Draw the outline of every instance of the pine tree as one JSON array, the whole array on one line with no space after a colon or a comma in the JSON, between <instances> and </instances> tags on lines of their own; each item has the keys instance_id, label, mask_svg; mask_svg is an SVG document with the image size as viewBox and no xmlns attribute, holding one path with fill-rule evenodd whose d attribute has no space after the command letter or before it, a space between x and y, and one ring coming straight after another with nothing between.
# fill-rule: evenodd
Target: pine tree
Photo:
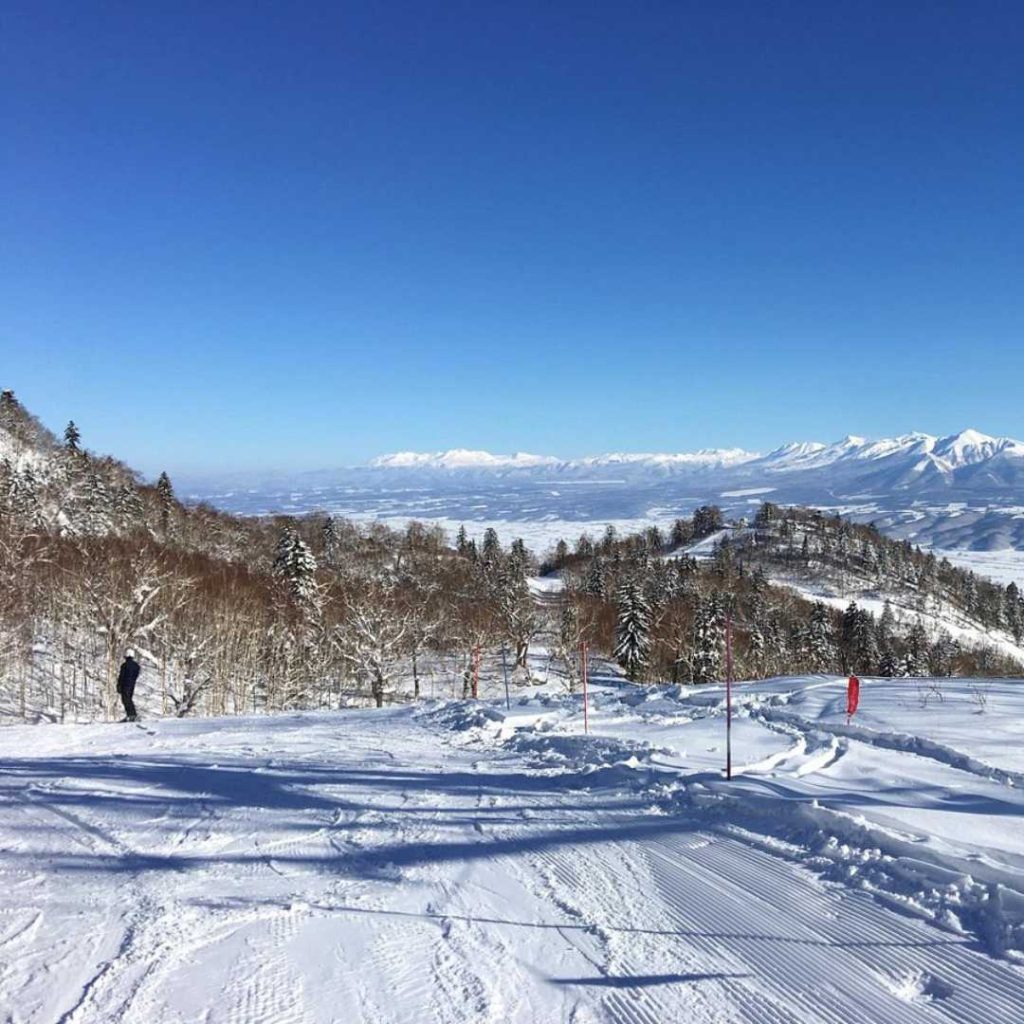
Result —
<instances>
[{"instance_id":1,"label":"pine tree","mask_svg":"<svg viewBox=\"0 0 1024 1024\"><path fill-rule=\"evenodd\" d=\"M92 535L100 536L112 531L114 524L114 499L102 474L92 471L87 478L84 504L85 530Z\"/></svg>"},{"instance_id":2,"label":"pine tree","mask_svg":"<svg viewBox=\"0 0 1024 1024\"><path fill-rule=\"evenodd\" d=\"M582 559L590 559L594 554L594 545L590 537L585 533L578 538L576 543L575 550L576 555Z\"/></svg>"},{"instance_id":3,"label":"pine tree","mask_svg":"<svg viewBox=\"0 0 1024 1024\"><path fill-rule=\"evenodd\" d=\"M784 671L787 665L789 656L789 645L785 634L777 618L770 618L765 634L766 646L766 673L770 675Z\"/></svg>"},{"instance_id":4,"label":"pine tree","mask_svg":"<svg viewBox=\"0 0 1024 1024\"><path fill-rule=\"evenodd\" d=\"M698 540L711 535L723 527L723 517L721 509L713 505L705 505L696 509L693 519L693 537Z\"/></svg>"},{"instance_id":5,"label":"pine tree","mask_svg":"<svg viewBox=\"0 0 1024 1024\"><path fill-rule=\"evenodd\" d=\"M676 519L673 524L670 537L671 545L676 548L680 547L688 543L692 539L693 533L692 523L688 520L682 519Z\"/></svg>"},{"instance_id":6,"label":"pine tree","mask_svg":"<svg viewBox=\"0 0 1024 1024\"><path fill-rule=\"evenodd\" d=\"M557 570L563 568L567 561L569 556L569 551L567 543L564 539L559 539L556 545L554 553L554 565Z\"/></svg>"},{"instance_id":7,"label":"pine tree","mask_svg":"<svg viewBox=\"0 0 1024 1024\"><path fill-rule=\"evenodd\" d=\"M754 519L754 526L757 531L768 533L779 518L779 509L777 505L767 501L762 503Z\"/></svg>"},{"instance_id":8,"label":"pine tree","mask_svg":"<svg viewBox=\"0 0 1024 1024\"><path fill-rule=\"evenodd\" d=\"M67 451L78 454L81 450L80 445L80 432L73 420L68 422L64 432L64 445Z\"/></svg>"},{"instance_id":9,"label":"pine tree","mask_svg":"<svg viewBox=\"0 0 1024 1024\"><path fill-rule=\"evenodd\" d=\"M755 621L750 627L748 635L748 655L752 675L757 678L761 678L766 675L765 668L767 657L767 638L760 625Z\"/></svg>"},{"instance_id":10,"label":"pine tree","mask_svg":"<svg viewBox=\"0 0 1024 1024\"><path fill-rule=\"evenodd\" d=\"M617 614L614 655L619 664L625 669L627 678L633 681L639 680L648 662L651 644L651 620L650 611L644 598L642 586L635 580L628 577L620 586L616 596Z\"/></svg>"},{"instance_id":11,"label":"pine tree","mask_svg":"<svg viewBox=\"0 0 1024 1024\"><path fill-rule=\"evenodd\" d=\"M840 648L844 672L854 671L855 652L854 652L857 624L860 611L855 601L851 601L842 614L840 630Z\"/></svg>"},{"instance_id":12,"label":"pine tree","mask_svg":"<svg viewBox=\"0 0 1024 1024\"><path fill-rule=\"evenodd\" d=\"M953 676L955 660L960 651L960 643L944 629L933 644L930 660L930 668L934 675Z\"/></svg>"},{"instance_id":13,"label":"pine tree","mask_svg":"<svg viewBox=\"0 0 1024 1024\"><path fill-rule=\"evenodd\" d=\"M469 543L466 529L464 524L461 524L457 532L456 541L456 549L459 555L467 555Z\"/></svg>"},{"instance_id":14,"label":"pine tree","mask_svg":"<svg viewBox=\"0 0 1024 1024\"><path fill-rule=\"evenodd\" d=\"M323 561L326 566L333 566L337 563L339 543L333 516L328 515L325 519L322 528Z\"/></svg>"},{"instance_id":15,"label":"pine tree","mask_svg":"<svg viewBox=\"0 0 1024 1024\"><path fill-rule=\"evenodd\" d=\"M892 646L887 646L882 649L879 660L879 675L886 678L894 678L900 675L901 668L900 664L900 660Z\"/></svg>"},{"instance_id":16,"label":"pine tree","mask_svg":"<svg viewBox=\"0 0 1024 1024\"><path fill-rule=\"evenodd\" d=\"M510 546L509 561L518 575L522 576L526 576L529 566L529 555L524 542L521 538L516 538Z\"/></svg>"},{"instance_id":17,"label":"pine tree","mask_svg":"<svg viewBox=\"0 0 1024 1024\"><path fill-rule=\"evenodd\" d=\"M876 637L876 631L874 618L867 610L859 609L853 629L852 644L852 667L855 672L863 674L873 674L879 661L879 649Z\"/></svg>"},{"instance_id":18,"label":"pine tree","mask_svg":"<svg viewBox=\"0 0 1024 1024\"><path fill-rule=\"evenodd\" d=\"M890 601L887 599L884 604L883 610L877 625L877 633L879 645L883 648L892 641L895 633L896 619Z\"/></svg>"},{"instance_id":19,"label":"pine tree","mask_svg":"<svg viewBox=\"0 0 1024 1024\"><path fill-rule=\"evenodd\" d=\"M912 677L922 676L927 673L928 637L923 623L919 619L911 628L907 635L905 652L902 664L902 675Z\"/></svg>"},{"instance_id":20,"label":"pine tree","mask_svg":"<svg viewBox=\"0 0 1024 1024\"><path fill-rule=\"evenodd\" d=\"M175 502L172 484L167 472L161 472L156 485L159 507L161 530L166 538L169 532L171 515Z\"/></svg>"},{"instance_id":21,"label":"pine tree","mask_svg":"<svg viewBox=\"0 0 1024 1024\"><path fill-rule=\"evenodd\" d=\"M497 561L501 554L501 545L496 530L489 526L484 532L482 546L482 556L484 561L492 564Z\"/></svg>"},{"instance_id":22,"label":"pine tree","mask_svg":"<svg viewBox=\"0 0 1024 1024\"><path fill-rule=\"evenodd\" d=\"M121 528L130 531L139 527L142 523L144 512L144 506L136 488L131 482L126 482L119 487L114 498L114 511Z\"/></svg>"},{"instance_id":23,"label":"pine tree","mask_svg":"<svg viewBox=\"0 0 1024 1024\"><path fill-rule=\"evenodd\" d=\"M279 540L274 565L274 572L285 585L290 595L298 604L309 604L316 596L315 574L317 567L316 561L306 542L301 539L294 527L290 526L283 530Z\"/></svg>"},{"instance_id":24,"label":"pine tree","mask_svg":"<svg viewBox=\"0 0 1024 1024\"><path fill-rule=\"evenodd\" d=\"M9 430L10 426L17 414L20 408L20 404L16 398L12 389L3 389L0 393L0 429Z\"/></svg>"},{"instance_id":25,"label":"pine tree","mask_svg":"<svg viewBox=\"0 0 1024 1024\"><path fill-rule=\"evenodd\" d=\"M699 602L695 612L694 623L694 646L693 663L691 676L694 683L711 683L721 680L725 638L724 619L720 600L715 594Z\"/></svg>"},{"instance_id":26,"label":"pine tree","mask_svg":"<svg viewBox=\"0 0 1024 1024\"><path fill-rule=\"evenodd\" d=\"M590 564L584 584L584 591L594 597L603 599L606 591L606 575L604 562L599 558L594 558Z\"/></svg>"},{"instance_id":27,"label":"pine tree","mask_svg":"<svg viewBox=\"0 0 1024 1024\"><path fill-rule=\"evenodd\" d=\"M42 505L40 497L41 485L32 464L28 463L20 470L14 470L10 501L13 513L34 526L41 525L43 518Z\"/></svg>"},{"instance_id":28,"label":"pine tree","mask_svg":"<svg viewBox=\"0 0 1024 1024\"><path fill-rule=\"evenodd\" d=\"M829 609L823 602L817 602L813 607L808 625L803 635L803 652L809 672L830 672L835 671L838 658Z\"/></svg>"},{"instance_id":29,"label":"pine tree","mask_svg":"<svg viewBox=\"0 0 1024 1024\"><path fill-rule=\"evenodd\" d=\"M1003 619L1006 627L1017 643L1020 643L1024 630L1024 606L1019 589L1014 581L1006 586L1003 596Z\"/></svg>"}]
</instances>

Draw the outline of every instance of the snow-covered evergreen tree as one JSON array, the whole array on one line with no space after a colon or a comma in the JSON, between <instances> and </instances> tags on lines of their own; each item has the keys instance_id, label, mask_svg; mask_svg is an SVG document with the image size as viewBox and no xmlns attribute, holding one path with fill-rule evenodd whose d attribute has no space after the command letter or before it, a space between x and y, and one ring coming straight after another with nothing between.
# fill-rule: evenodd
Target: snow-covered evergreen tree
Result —
<instances>
[{"instance_id":1,"label":"snow-covered evergreen tree","mask_svg":"<svg viewBox=\"0 0 1024 1024\"><path fill-rule=\"evenodd\" d=\"M144 506L136 488L131 482L125 482L118 489L114 498L114 513L121 529L126 531L130 531L141 526L144 515Z\"/></svg>"},{"instance_id":2,"label":"snow-covered evergreen tree","mask_svg":"<svg viewBox=\"0 0 1024 1024\"><path fill-rule=\"evenodd\" d=\"M614 655L619 664L624 668L629 679L635 681L641 678L649 659L651 644L651 614L643 593L643 586L635 578L627 577L620 586L616 595L617 621L615 635Z\"/></svg>"},{"instance_id":3,"label":"snow-covered evergreen tree","mask_svg":"<svg viewBox=\"0 0 1024 1024\"><path fill-rule=\"evenodd\" d=\"M952 676L956 658L960 651L960 643L947 630L942 630L932 647L929 663L930 670L934 675L947 676Z\"/></svg>"},{"instance_id":4,"label":"snow-covered evergreen tree","mask_svg":"<svg viewBox=\"0 0 1024 1024\"><path fill-rule=\"evenodd\" d=\"M591 560L584 584L584 591L591 596L604 599L606 590L606 576L605 565L602 559L596 557Z\"/></svg>"},{"instance_id":5,"label":"snow-covered evergreen tree","mask_svg":"<svg viewBox=\"0 0 1024 1024\"><path fill-rule=\"evenodd\" d=\"M170 529L171 516L175 502L173 488L167 472L161 472L156 485L161 526L161 530L166 538Z\"/></svg>"},{"instance_id":6,"label":"snow-covered evergreen tree","mask_svg":"<svg viewBox=\"0 0 1024 1024\"><path fill-rule=\"evenodd\" d=\"M103 535L113 530L115 519L114 498L103 475L95 470L87 476L85 492L84 511L84 529L92 535Z\"/></svg>"},{"instance_id":7,"label":"snow-covered evergreen tree","mask_svg":"<svg viewBox=\"0 0 1024 1024\"><path fill-rule=\"evenodd\" d=\"M584 533L578 538L575 548L575 552L578 557L584 559L591 558L594 553L594 546L593 542L588 534Z\"/></svg>"},{"instance_id":8,"label":"snow-covered evergreen tree","mask_svg":"<svg viewBox=\"0 0 1024 1024\"><path fill-rule=\"evenodd\" d=\"M901 667L901 675L909 677L925 676L928 671L928 654L929 648L928 635L922 622L917 620L907 634L905 651Z\"/></svg>"},{"instance_id":9,"label":"snow-covered evergreen tree","mask_svg":"<svg viewBox=\"0 0 1024 1024\"><path fill-rule=\"evenodd\" d=\"M683 519L676 519L673 524L670 536L670 543L675 548L680 547L690 542L693 536L693 527L691 521Z\"/></svg>"},{"instance_id":10,"label":"snow-covered evergreen tree","mask_svg":"<svg viewBox=\"0 0 1024 1024\"><path fill-rule=\"evenodd\" d=\"M725 644L725 625L722 605L717 595L713 594L697 602L694 618L693 662L691 676L694 683L707 683L716 682L721 679Z\"/></svg>"},{"instance_id":11,"label":"snow-covered evergreen tree","mask_svg":"<svg viewBox=\"0 0 1024 1024\"><path fill-rule=\"evenodd\" d=\"M481 554L484 561L488 563L495 563L502 553L501 546L496 530L489 526L485 531L483 537Z\"/></svg>"},{"instance_id":12,"label":"snow-covered evergreen tree","mask_svg":"<svg viewBox=\"0 0 1024 1024\"><path fill-rule=\"evenodd\" d=\"M307 544L298 534L294 527L289 526L283 530L279 540L274 565L275 574L284 582L292 598L298 603L307 604L315 600L317 591L315 579L317 563Z\"/></svg>"},{"instance_id":13,"label":"snow-covered evergreen tree","mask_svg":"<svg viewBox=\"0 0 1024 1024\"><path fill-rule=\"evenodd\" d=\"M862 674L872 674L877 671L880 654L876 634L874 617L864 609L859 609L854 625L852 643L852 668L854 672Z\"/></svg>"},{"instance_id":14,"label":"snow-covered evergreen tree","mask_svg":"<svg viewBox=\"0 0 1024 1024\"><path fill-rule=\"evenodd\" d=\"M333 516L327 515L324 520L321 539L324 565L333 566L337 563L339 551L339 542Z\"/></svg>"},{"instance_id":15,"label":"snow-covered evergreen tree","mask_svg":"<svg viewBox=\"0 0 1024 1024\"><path fill-rule=\"evenodd\" d=\"M516 538L511 544L507 561L509 571L518 577L524 580L531 570L531 558L522 538Z\"/></svg>"},{"instance_id":16,"label":"snow-covered evergreen tree","mask_svg":"<svg viewBox=\"0 0 1024 1024\"><path fill-rule=\"evenodd\" d=\"M829 609L823 602L817 602L813 607L808 625L803 635L803 653L808 672L834 672L838 664L838 653Z\"/></svg>"},{"instance_id":17,"label":"snow-covered evergreen tree","mask_svg":"<svg viewBox=\"0 0 1024 1024\"><path fill-rule=\"evenodd\" d=\"M12 476L10 501L13 513L29 523L36 525L42 521L42 509L40 497L41 486L33 466L30 462L20 470L14 469Z\"/></svg>"},{"instance_id":18,"label":"snow-covered evergreen tree","mask_svg":"<svg viewBox=\"0 0 1024 1024\"><path fill-rule=\"evenodd\" d=\"M758 678L767 675L765 668L767 657L767 638L759 623L755 621L751 626L748 633L748 649L749 671L753 677Z\"/></svg>"},{"instance_id":19,"label":"snow-covered evergreen tree","mask_svg":"<svg viewBox=\"0 0 1024 1024\"><path fill-rule=\"evenodd\" d=\"M70 420L67 425L64 432L64 445L67 450L74 453L78 453L81 451L80 444L80 432L73 420Z\"/></svg>"},{"instance_id":20,"label":"snow-covered evergreen tree","mask_svg":"<svg viewBox=\"0 0 1024 1024\"><path fill-rule=\"evenodd\" d=\"M711 535L722 528L724 522L721 509L713 505L705 505L696 509L693 518L693 537L698 540Z\"/></svg>"}]
</instances>

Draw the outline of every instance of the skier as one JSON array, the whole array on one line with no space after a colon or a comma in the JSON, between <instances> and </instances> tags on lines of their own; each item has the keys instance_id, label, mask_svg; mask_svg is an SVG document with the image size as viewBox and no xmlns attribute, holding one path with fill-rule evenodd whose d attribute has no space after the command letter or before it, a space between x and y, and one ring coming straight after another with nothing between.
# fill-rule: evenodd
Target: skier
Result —
<instances>
[{"instance_id":1,"label":"skier","mask_svg":"<svg viewBox=\"0 0 1024 1024\"><path fill-rule=\"evenodd\" d=\"M134 688L140 672L140 666L135 659L135 652L130 647L125 653L125 659L120 669L116 689L121 698L126 716L121 722L137 722L137 714L133 699Z\"/></svg>"}]
</instances>

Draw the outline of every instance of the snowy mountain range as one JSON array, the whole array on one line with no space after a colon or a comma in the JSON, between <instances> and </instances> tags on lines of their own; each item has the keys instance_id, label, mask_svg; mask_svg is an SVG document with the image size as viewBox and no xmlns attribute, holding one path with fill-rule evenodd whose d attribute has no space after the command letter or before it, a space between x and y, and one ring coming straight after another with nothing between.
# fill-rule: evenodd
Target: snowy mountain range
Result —
<instances>
[{"instance_id":1,"label":"snowy mountain range","mask_svg":"<svg viewBox=\"0 0 1024 1024\"><path fill-rule=\"evenodd\" d=\"M913 487L934 482L945 486L967 482L968 472L983 466L990 482L1021 483L1024 466L1024 443L1010 438L994 438L972 429L942 438L917 432L890 439L871 440L851 435L833 443L805 442L786 444L764 455L737 448L700 450L686 453L612 453L567 461L553 456L523 453L497 455L484 451L460 449L432 453L402 452L377 457L370 462L367 469L424 473L465 474L525 472L537 477L605 477L608 471L657 476L712 471L733 471L744 475L762 473L793 473L805 471L862 472L893 487Z\"/></svg>"},{"instance_id":2,"label":"snowy mountain range","mask_svg":"<svg viewBox=\"0 0 1024 1024\"><path fill-rule=\"evenodd\" d=\"M691 512L698 504L716 503L733 515L747 515L763 500L820 507L874 523L890 534L941 547L987 549L1024 548L1024 442L968 429L946 437L917 432L876 440L851 435L830 444L813 441L789 443L764 454L733 448L677 453L616 453L573 459L519 452L508 455L465 449L436 452L401 452L380 456L364 466L318 472L239 475L230 479L179 481L190 496L237 512L298 512L319 508L346 514L397 519L414 517L455 522L548 523L552 536L562 524L570 537L585 523L663 521Z\"/></svg>"}]
</instances>

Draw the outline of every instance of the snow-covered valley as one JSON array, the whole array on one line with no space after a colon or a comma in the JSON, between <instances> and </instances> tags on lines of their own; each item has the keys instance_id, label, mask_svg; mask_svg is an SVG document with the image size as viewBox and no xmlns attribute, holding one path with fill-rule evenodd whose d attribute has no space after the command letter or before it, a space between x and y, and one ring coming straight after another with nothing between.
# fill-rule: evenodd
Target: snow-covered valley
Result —
<instances>
[{"instance_id":1,"label":"snow-covered valley","mask_svg":"<svg viewBox=\"0 0 1024 1024\"><path fill-rule=\"evenodd\" d=\"M737 685L732 782L722 778L726 723L722 687L639 688L609 676L595 680L586 736L580 697L544 687L504 702L431 702L388 709L117 725L13 726L3 731L0 843L0 1009L9 1022L481 1022L850 1021L1016 1020L1024 1013L1024 684L1016 680L866 680L857 716L846 722L844 681L820 676Z\"/></svg>"},{"instance_id":2,"label":"snow-covered valley","mask_svg":"<svg viewBox=\"0 0 1024 1024\"><path fill-rule=\"evenodd\" d=\"M848 436L833 443L791 442L763 455L734 448L647 454L616 453L577 459L519 453L508 456L461 449L432 453L402 452L374 459L364 466L311 472L235 473L181 479L190 499L242 514L327 512L402 525L412 517L453 530L462 522L474 533L493 525L506 542L519 535L540 552L562 539L571 541L584 531L600 533L609 522L623 534L655 525L663 528L703 503L718 504L732 517L752 515L763 500L819 508L862 522L874 522L886 534L928 547L988 551L1024 549L1024 517L1020 498L1024 481L1024 443L967 429L943 438L919 432L877 440Z\"/></svg>"}]
</instances>

